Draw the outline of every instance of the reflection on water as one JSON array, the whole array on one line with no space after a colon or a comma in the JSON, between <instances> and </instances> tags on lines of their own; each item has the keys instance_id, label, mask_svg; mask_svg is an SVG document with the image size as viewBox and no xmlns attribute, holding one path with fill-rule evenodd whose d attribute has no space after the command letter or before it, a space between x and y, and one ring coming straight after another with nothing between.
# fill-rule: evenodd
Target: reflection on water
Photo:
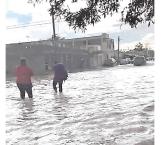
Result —
<instances>
[{"instance_id":1,"label":"reflection on water","mask_svg":"<svg viewBox=\"0 0 161 145\"><path fill-rule=\"evenodd\" d=\"M48 76L35 80L33 90L34 98L30 99L26 96L26 100L21 100L19 97L19 92L15 85L14 81L8 80L6 84L7 90L6 105L7 103L6 116L6 136L7 134L6 145L84 145L153 145L154 127L154 69L153 65L150 66L136 67L129 65L125 66L119 66L112 68L108 68L101 70L74 73L69 75L69 79L64 84L64 94L54 94L52 87L52 80L50 80Z\"/></svg>"}]
</instances>

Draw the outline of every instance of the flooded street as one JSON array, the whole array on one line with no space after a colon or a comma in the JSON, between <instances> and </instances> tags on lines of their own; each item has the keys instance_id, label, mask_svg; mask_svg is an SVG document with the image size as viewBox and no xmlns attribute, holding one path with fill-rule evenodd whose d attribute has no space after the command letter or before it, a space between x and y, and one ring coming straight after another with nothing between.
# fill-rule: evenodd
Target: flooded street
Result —
<instances>
[{"instance_id":1,"label":"flooded street","mask_svg":"<svg viewBox=\"0 0 161 145\"><path fill-rule=\"evenodd\" d=\"M154 131L154 65L139 66L127 65L125 66L118 66L111 68L105 68L101 70L96 70L69 74L69 79L65 82L64 86L63 94L54 94L51 77L47 76L42 78L37 78L33 80L33 92L34 98L30 100L27 95L25 100L21 100L19 96L19 92L14 81L7 80L6 85L7 89L6 90L7 95L6 98L6 144L9 145L154 145Z\"/></svg>"}]
</instances>

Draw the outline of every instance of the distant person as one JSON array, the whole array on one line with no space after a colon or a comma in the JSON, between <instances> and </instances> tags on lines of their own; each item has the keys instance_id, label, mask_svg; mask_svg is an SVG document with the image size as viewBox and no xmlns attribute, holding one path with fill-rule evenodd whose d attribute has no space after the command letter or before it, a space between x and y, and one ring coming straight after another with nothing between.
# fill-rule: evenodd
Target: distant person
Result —
<instances>
[{"instance_id":1,"label":"distant person","mask_svg":"<svg viewBox=\"0 0 161 145\"><path fill-rule=\"evenodd\" d=\"M85 58L80 58L80 68L83 68L85 60L83 59Z\"/></svg>"},{"instance_id":2,"label":"distant person","mask_svg":"<svg viewBox=\"0 0 161 145\"><path fill-rule=\"evenodd\" d=\"M64 65L61 63L59 63L55 62L55 65L53 67L54 74L53 83L53 88L56 93L57 91L57 87L56 86L58 83L59 87L59 92L61 93L63 90L62 86L63 82L63 81L67 80L68 76L67 70L66 70Z\"/></svg>"},{"instance_id":3,"label":"distant person","mask_svg":"<svg viewBox=\"0 0 161 145\"><path fill-rule=\"evenodd\" d=\"M49 65L46 61L45 64L45 71L49 71Z\"/></svg>"},{"instance_id":4,"label":"distant person","mask_svg":"<svg viewBox=\"0 0 161 145\"><path fill-rule=\"evenodd\" d=\"M31 75L32 76L33 76L33 72L32 72L31 68L28 67L26 63L26 59L25 58L21 58L20 60L20 64L16 69L16 80L17 86L20 92L20 97L23 99L25 99L25 92L27 92L29 98L33 98L32 89Z\"/></svg>"}]
</instances>

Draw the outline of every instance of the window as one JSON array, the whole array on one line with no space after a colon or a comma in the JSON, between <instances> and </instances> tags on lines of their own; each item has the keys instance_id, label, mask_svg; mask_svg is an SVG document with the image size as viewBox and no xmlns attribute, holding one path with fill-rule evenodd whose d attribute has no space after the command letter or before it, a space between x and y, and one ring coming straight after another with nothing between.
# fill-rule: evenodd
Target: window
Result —
<instances>
[{"instance_id":1,"label":"window","mask_svg":"<svg viewBox=\"0 0 161 145\"><path fill-rule=\"evenodd\" d=\"M103 42L106 42L106 38L103 38Z\"/></svg>"},{"instance_id":2,"label":"window","mask_svg":"<svg viewBox=\"0 0 161 145\"><path fill-rule=\"evenodd\" d=\"M58 47L61 47L61 43L58 43Z\"/></svg>"}]
</instances>

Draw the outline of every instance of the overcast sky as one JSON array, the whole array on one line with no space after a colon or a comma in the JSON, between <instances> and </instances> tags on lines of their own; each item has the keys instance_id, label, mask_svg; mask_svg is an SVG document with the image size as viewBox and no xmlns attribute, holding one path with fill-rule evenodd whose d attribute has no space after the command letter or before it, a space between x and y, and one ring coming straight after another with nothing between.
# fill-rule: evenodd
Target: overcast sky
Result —
<instances>
[{"instance_id":1,"label":"overcast sky","mask_svg":"<svg viewBox=\"0 0 161 145\"><path fill-rule=\"evenodd\" d=\"M45 3L38 5L37 4L34 8L32 4L28 4L26 0L7 0L6 3L6 16L7 34L6 43L10 43L41 40L51 38L53 32L52 31L52 22L48 10L50 6L49 3ZM120 26L120 14L116 14L112 17L110 16L98 23L93 27L92 25L87 27L87 29L85 33L78 31L75 33L73 29L69 27L67 23L62 20L56 20L56 34L57 34L62 37L69 38L84 37L86 36L99 35L102 33L108 33L110 37L111 38L115 40L115 48L117 48L117 38L119 35L121 40L120 43L120 48L123 49L131 49L139 42L141 42L148 47L153 48L154 38L154 24L149 27L145 24L140 25L137 29L135 28L131 28L127 25L122 25L121 29ZM69 4L69 5L73 11L78 10L80 6L82 7L85 5L82 1L81 3L73 5ZM26 27L21 27L24 23ZM42 25L36 25L34 24L39 24L38 23ZM126 6L125 2L123 5ZM127 3L128 0L126 0Z\"/></svg>"}]
</instances>

